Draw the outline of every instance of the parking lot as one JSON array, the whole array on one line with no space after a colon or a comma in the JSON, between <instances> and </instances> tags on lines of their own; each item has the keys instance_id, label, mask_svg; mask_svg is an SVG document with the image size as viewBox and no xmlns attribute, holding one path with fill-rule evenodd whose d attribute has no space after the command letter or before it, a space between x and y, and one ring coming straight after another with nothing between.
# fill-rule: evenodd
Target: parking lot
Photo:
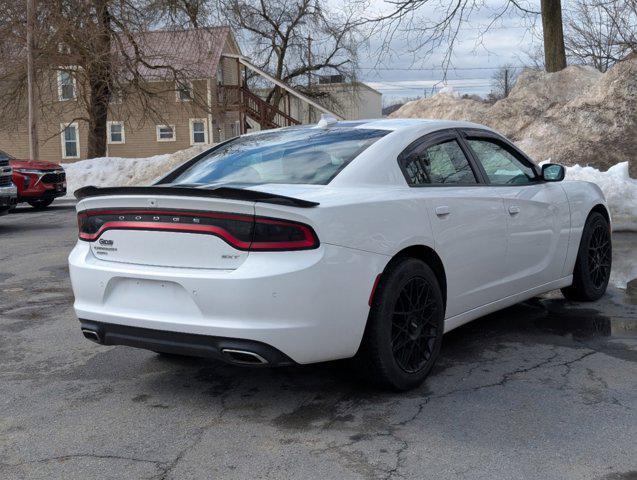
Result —
<instances>
[{"instance_id":1,"label":"parking lot","mask_svg":"<svg viewBox=\"0 0 637 480\"><path fill-rule=\"evenodd\" d=\"M72 307L73 298L65 260L78 235L73 205L57 204L42 213L23 207L0 221L0 479L136 478L310 478L333 479L382 478L637 479L637 292L612 287L602 300L593 304L567 303L558 292L521 304L457 329L445 337L441 357L427 382L416 391L400 394L376 391L355 379L344 362L303 367L272 369L244 368L195 359L173 359L131 348L99 346L82 338ZM624 275L637 259L637 234L615 234L615 273Z\"/></svg>"}]
</instances>

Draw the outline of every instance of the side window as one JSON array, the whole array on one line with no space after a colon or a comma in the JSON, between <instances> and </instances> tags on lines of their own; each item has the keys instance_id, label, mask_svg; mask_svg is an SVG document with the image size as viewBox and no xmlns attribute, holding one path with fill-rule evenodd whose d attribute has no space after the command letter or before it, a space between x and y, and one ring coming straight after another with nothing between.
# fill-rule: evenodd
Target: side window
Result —
<instances>
[{"instance_id":1,"label":"side window","mask_svg":"<svg viewBox=\"0 0 637 480\"><path fill-rule=\"evenodd\" d=\"M415 186L430 184L477 184L476 178L465 155L456 140L450 140L422 149L417 149L411 153L402 161L404 170L409 184Z\"/></svg>"},{"instance_id":2,"label":"side window","mask_svg":"<svg viewBox=\"0 0 637 480\"><path fill-rule=\"evenodd\" d=\"M468 142L477 159L482 165L488 177L491 184L498 185L515 185L532 183L537 180L536 174L532 168L525 165L510 152L495 142L487 139L469 139Z\"/></svg>"}]
</instances>

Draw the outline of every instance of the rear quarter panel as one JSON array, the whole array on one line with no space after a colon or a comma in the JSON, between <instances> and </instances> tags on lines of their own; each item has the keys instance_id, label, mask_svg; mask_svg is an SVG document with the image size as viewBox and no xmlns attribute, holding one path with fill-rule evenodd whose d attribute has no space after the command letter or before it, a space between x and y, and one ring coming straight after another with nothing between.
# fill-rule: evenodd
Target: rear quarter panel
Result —
<instances>
[{"instance_id":1,"label":"rear quarter panel","mask_svg":"<svg viewBox=\"0 0 637 480\"><path fill-rule=\"evenodd\" d=\"M255 204L255 213L259 215L291 219L312 225L317 234L320 242L374 253L390 257L407 247L414 245L424 245L433 248L434 242L426 204L421 197L417 197L413 189L401 188L350 188L326 189L311 199L320 203L319 207L304 209L260 203Z\"/></svg>"}]
</instances>

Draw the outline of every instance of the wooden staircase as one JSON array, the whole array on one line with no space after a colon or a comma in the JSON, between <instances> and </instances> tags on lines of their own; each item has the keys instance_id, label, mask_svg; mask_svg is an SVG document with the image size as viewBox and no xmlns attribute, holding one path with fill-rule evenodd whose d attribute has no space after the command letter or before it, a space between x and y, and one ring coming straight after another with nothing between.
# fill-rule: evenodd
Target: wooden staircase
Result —
<instances>
[{"instance_id":1,"label":"wooden staircase","mask_svg":"<svg viewBox=\"0 0 637 480\"><path fill-rule=\"evenodd\" d=\"M247 116L259 124L262 130L291 126L302 123L280 109L270 104L244 87L228 85L219 88L220 103L227 108L238 107Z\"/></svg>"}]
</instances>

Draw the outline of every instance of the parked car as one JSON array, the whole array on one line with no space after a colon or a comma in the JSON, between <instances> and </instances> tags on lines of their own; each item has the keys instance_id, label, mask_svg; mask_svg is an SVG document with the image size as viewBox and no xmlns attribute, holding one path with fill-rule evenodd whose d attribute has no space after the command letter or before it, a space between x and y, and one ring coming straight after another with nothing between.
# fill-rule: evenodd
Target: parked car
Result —
<instances>
[{"instance_id":1,"label":"parked car","mask_svg":"<svg viewBox=\"0 0 637 480\"><path fill-rule=\"evenodd\" d=\"M324 119L317 125L286 128L242 136L213 147L170 173L152 187L88 188L77 190L79 239L69 258L76 311L84 337L103 344L133 346L166 353L218 358L236 364L267 365L305 364L353 357L366 375L383 386L401 390L421 384L439 354L444 333L481 316L558 288L571 300L593 301L605 294L611 267L611 236L609 212L602 192L594 183L563 181L565 169L557 164L536 165L505 137L483 126L472 123L416 119L337 122Z\"/></svg>"},{"instance_id":2,"label":"parked car","mask_svg":"<svg viewBox=\"0 0 637 480\"><path fill-rule=\"evenodd\" d=\"M12 182L12 170L9 163L9 159L0 155L0 216L7 214L15 205L17 201L17 189Z\"/></svg>"},{"instance_id":3,"label":"parked car","mask_svg":"<svg viewBox=\"0 0 637 480\"><path fill-rule=\"evenodd\" d=\"M0 155L7 156L10 160L10 164L13 169L13 182L16 186L18 191L18 203L27 203L37 209L43 209L47 207L58 197L65 196L67 191L66 176L64 169L59 164L43 161L25 160L21 160L8 156L5 152L0 152Z\"/></svg>"}]
</instances>

